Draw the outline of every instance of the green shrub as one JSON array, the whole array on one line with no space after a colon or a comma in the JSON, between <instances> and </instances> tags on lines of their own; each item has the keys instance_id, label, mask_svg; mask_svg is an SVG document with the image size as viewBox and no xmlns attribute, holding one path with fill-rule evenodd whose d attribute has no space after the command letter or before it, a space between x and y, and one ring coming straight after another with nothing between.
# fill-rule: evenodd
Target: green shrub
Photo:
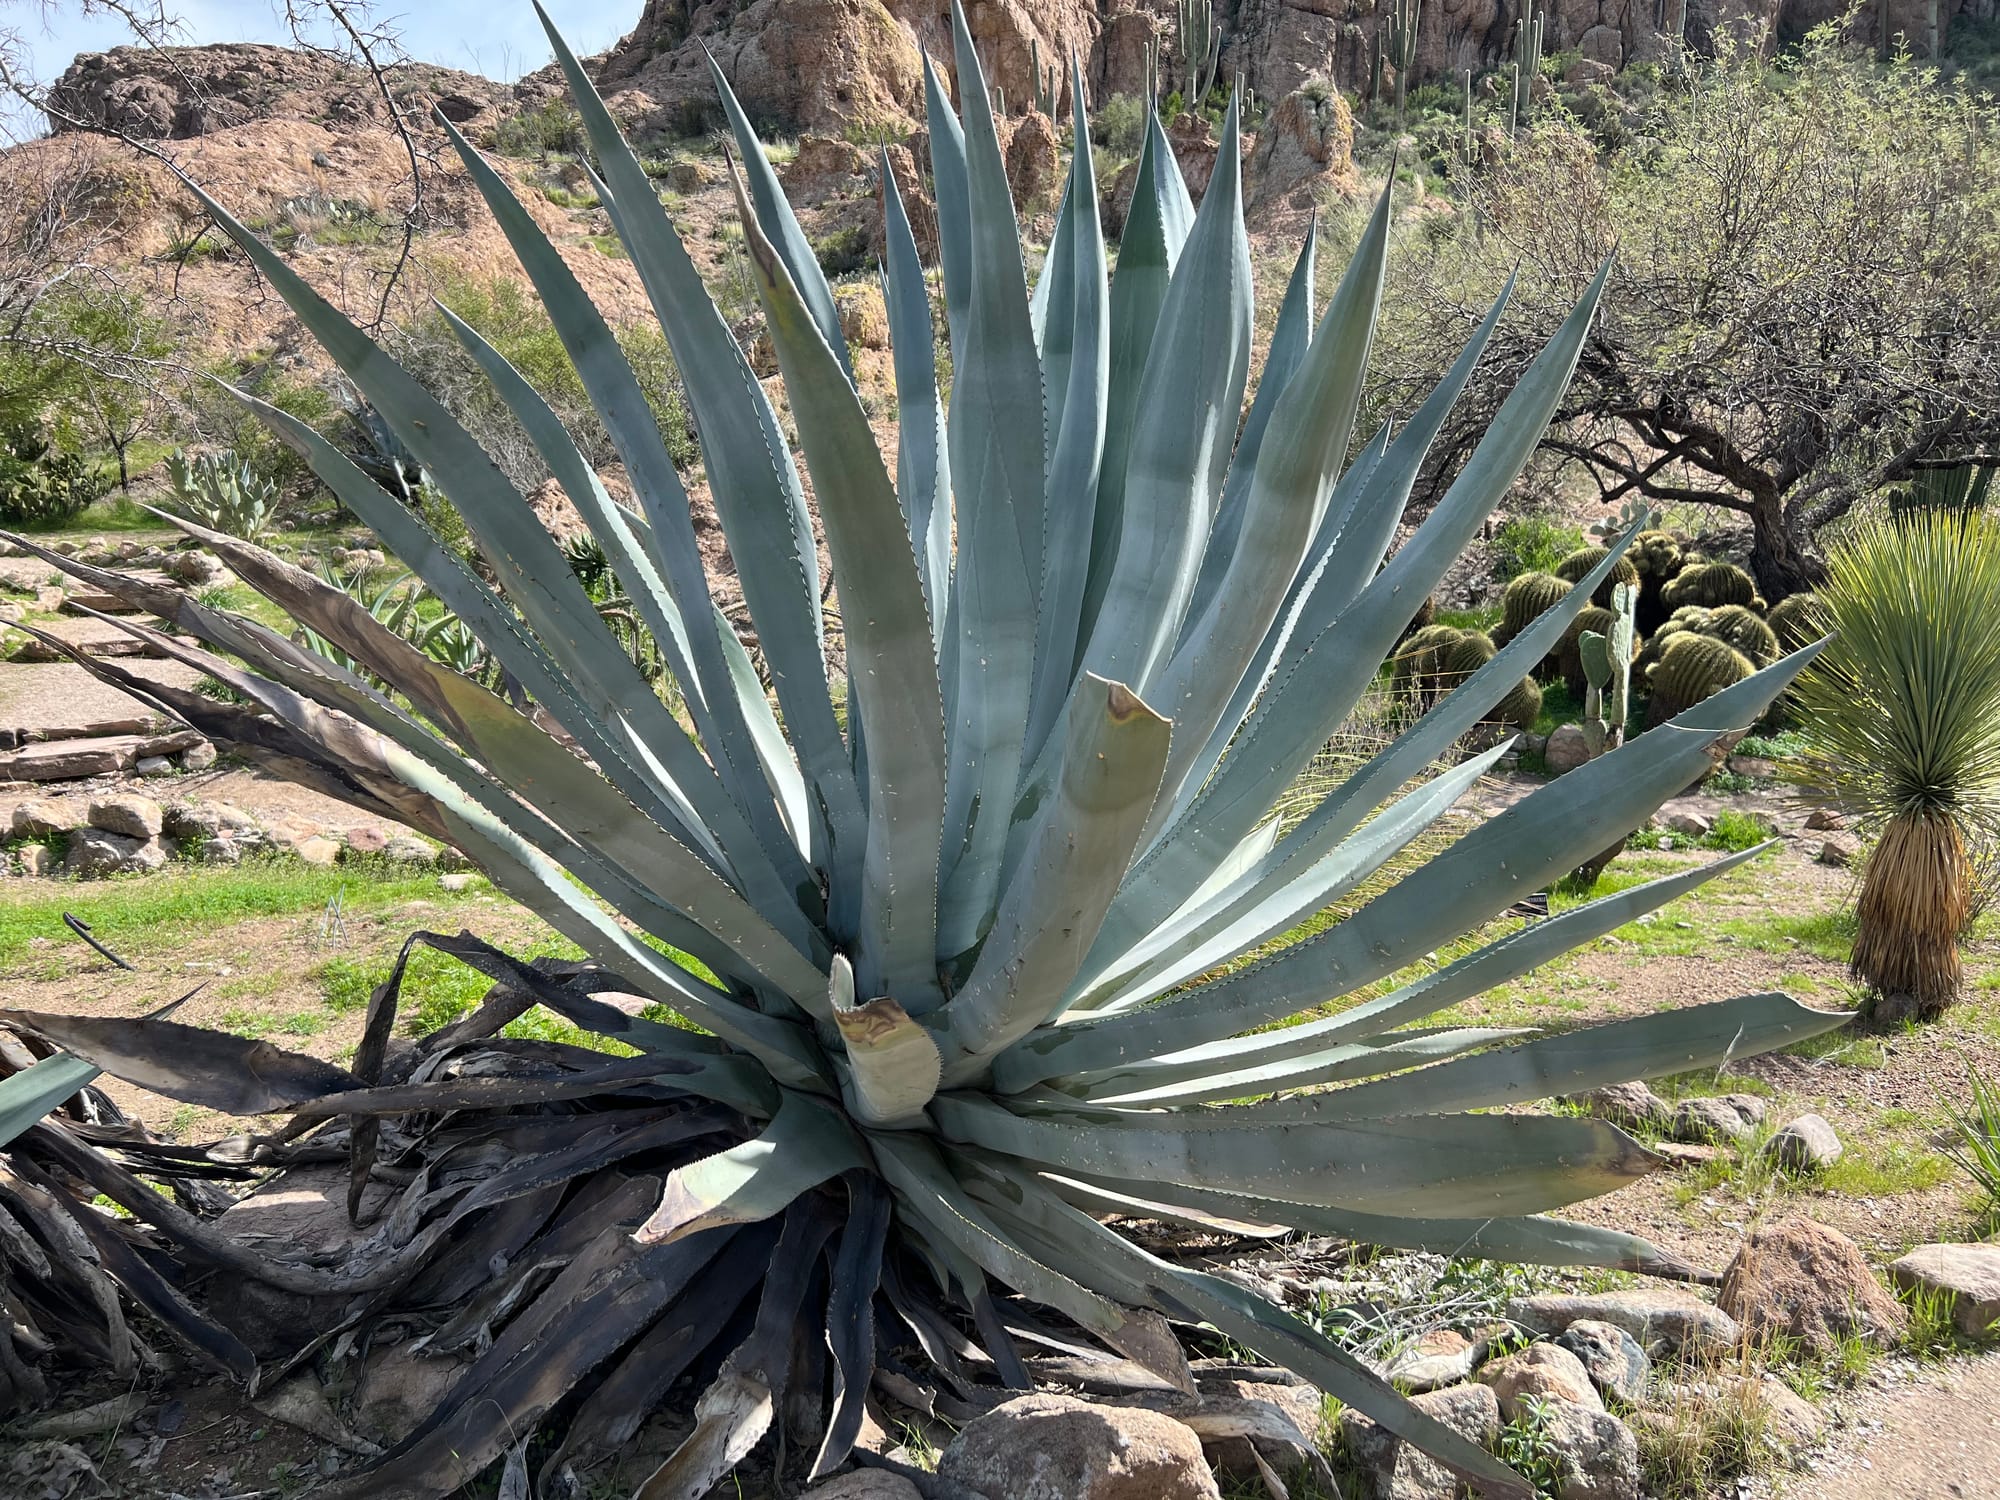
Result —
<instances>
[{"instance_id":1,"label":"green shrub","mask_svg":"<svg viewBox=\"0 0 2000 1500\"><path fill-rule=\"evenodd\" d=\"M1112 154L1121 157L1135 156L1138 152L1146 129L1145 107L1141 99L1128 95L1117 95L1104 102L1091 118L1091 134L1093 142Z\"/></svg>"},{"instance_id":2,"label":"green shrub","mask_svg":"<svg viewBox=\"0 0 2000 1500\"><path fill-rule=\"evenodd\" d=\"M1497 576L1503 583L1522 573L1537 571L1553 573L1563 560L1584 546L1584 539L1579 528L1538 513L1511 518L1501 526L1492 543Z\"/></svg>"},{"instance_id":3,"label":"green shrub","mask_svg":"<svg viewBox=\"0 0 2000 1500\"><path fill-rule=\"evenodd\" d=\"M813 250L822 270L828 277L835 278L862 270L870 264L872 257L869 235L863 227L856 225L835 231L814 241Z\"/></svg>"},{"instance_id":4,"label":"green shrub","mask_svg":"<svg viewBox=\"0 0 2000 1500\"><path fill-rule=\"evenodd\" d=\"M489 149L502 156L531 157L553 153L581 153L585 147L585 138L578 112L565 100L552 100L541 106L505 119L492 131L487 143Z\"/></svg>"},{"instance_id":5,"label":"green shrub","mask_svg":"<svg viewBox=\"0 0 2000 1500\"><path fill-rule=\"evenodd\" d=\"M77 454L57 448L44 433L39 424L24 423L0 430L0 523L25 527L55 527L68 523L104 493L107 486L93 465Z\"/></svg>"}]
</instances>

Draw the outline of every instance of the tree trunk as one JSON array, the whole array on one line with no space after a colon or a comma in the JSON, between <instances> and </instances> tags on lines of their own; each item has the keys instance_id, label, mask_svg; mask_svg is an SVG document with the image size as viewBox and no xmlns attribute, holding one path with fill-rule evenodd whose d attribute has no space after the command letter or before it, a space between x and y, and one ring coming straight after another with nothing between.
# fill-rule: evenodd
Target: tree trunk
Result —
<instances>
[{"instance_id":1,"label":"tree trunk","mask_svg":"<svg viewBox=\"0 0 2000 1500\"><path fill-rule=\"evenodd\" d=\"M1786 520L1781 502L1775 495L1757 497L1752 513L1753 539L1750 568L1762 596L1772 605L1794 593L1814 588L1825 579L1825 563L1808 552L1804 540L1796 535Z\"/></svg>"}]
</instances>

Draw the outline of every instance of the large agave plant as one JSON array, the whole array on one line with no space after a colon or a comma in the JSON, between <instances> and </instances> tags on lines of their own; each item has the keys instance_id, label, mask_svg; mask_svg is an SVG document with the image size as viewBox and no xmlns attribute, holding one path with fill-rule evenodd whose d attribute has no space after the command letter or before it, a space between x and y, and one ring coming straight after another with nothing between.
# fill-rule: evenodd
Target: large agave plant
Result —
<instances>
[{"instance_id":1,"label":"large agave plant","mask_svg":"<svg viewBox=\"0 0 2000 1500\"><path fill-rule=\"evenodd\" d=\"M462 513L499 586L468 573L405 506L288 415L244 397L482 640L526 697L503 701L409 646L334 589L252 546L189 526L256 587L391 688L385 694L245 618L65 561L243 663L129 626L242 692L247 709L132 681L133 690L287 772L452 842L596 961L567 978L523 966L471 939L422 936L505 982L476 1017L388 1061L397 984L384 985L347 1070L174 1024L16 1018L111 1072L236 1112L288 1111L346 1149L359 1195L379 1154L426 1163L352 1270L278 1266L265 1279L356 1292L348 1323L419 1307L480 1355L435 1412L347 1494L446 1494L561 1407L571 1431L552 1468L614 1448L708 1344L732 1353L648 1497L701 1495L776 1422L810 1423L816 1473L847 1459L876 1362L877 1308L964 1391L1032 1379L1016 1340L1098 1341L1182 1388L1191 1375L1175 1325L1204 1325L1293 1369L1500 1496L1527 1490L1497 1459L1418 1412L1340 1345L1232 1281L1156 1257L1118 1233L1117 1217L1303 1229L1385 1246L1686 1275L1688 1268L1640 1238L1543 1215L1643 1176L1657 1159L1605 1122L1512 1109L1555 1092L1709 1065L1814 1034L1843 1020L1765 993L1536 1040L1424 1019L1658 906L1747 855L1581 906L1438 962L1436 955L1629 831L1792 679L1802 652L1528 797L1389 884L1376 878L1492 764L1497 750L1427 773L1547 653L1617 565L1629 533L1563 599L1289 827L1270 812L1362 696L1415 610L1512 482L1560 399L1604 283L1599 275L1417 534L1383 562L1425 452L1503 312L1505 297L1407 425L1350 449L1391 224L1385 195L1323 317L1313 316L1314 244L1301 254L1246 418L1253 315L1234 111L1198 214L1154 121L1110 277L1084 118L1046 271L1030 292L980 63L953 7L962 121L929 77L930 134L954 385L940 396L928 289L893 177L882 178L900 435L892 482L863 413L829 289L742 112L717 76L741 154L740 214L836 581L847 678L828 673L815 542L792 446L639 165L577 61L550 28L602 177L599 189L676 355L772 689L709 600L683 486L608 327L497 173L451 136L551 314L633 479L643 516L614 506L542 398L468 327L457 329L578 506L668 660L691 723L678 722L611 637L527 504L445 409L218 204L212 210ZM638 1050L634 1059L486 1038L533 999ZM1338 923L1243 967L1230 964L1373 880L1384 887ZM636 994L679 1020L598 997Z\"/></svg>"}]
</instances>

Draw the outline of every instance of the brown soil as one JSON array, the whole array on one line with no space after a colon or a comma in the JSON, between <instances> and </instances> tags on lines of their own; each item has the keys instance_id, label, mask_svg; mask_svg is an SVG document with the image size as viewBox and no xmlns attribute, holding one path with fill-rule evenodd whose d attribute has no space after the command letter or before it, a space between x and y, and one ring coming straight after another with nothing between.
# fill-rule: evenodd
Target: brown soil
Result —
<instances>
[{"instance_id":1,"label":"brown soil","mask_svg":"<svg viewBox=\"0 0 2000 1500\"><path fill-rule=\"evenodd\" d=\"M1873 1384L1841 1410L1841 1427L1829 1450L1808 1473L1783 1477L1769 1492L1784 1500L1977 1500L1995 1495L2000 1473L2000 1353L1912 1372L1895 1384Z\"/></svg>"}]
</instances>

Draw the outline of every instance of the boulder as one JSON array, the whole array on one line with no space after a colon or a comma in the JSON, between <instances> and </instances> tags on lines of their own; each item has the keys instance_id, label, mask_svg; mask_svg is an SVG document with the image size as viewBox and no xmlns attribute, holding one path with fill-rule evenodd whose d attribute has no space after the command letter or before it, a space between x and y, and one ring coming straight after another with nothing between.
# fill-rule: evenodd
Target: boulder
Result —
<instances>
[{"instance_id":1,"label":"boulder","mask_svg":"<svg viewBox=\"0 0 2000 1500\"><path fill-rule=\"evenodd\" d=\"M1731 1316L1687 1291L1663 1287L1649 1287L1590 1294L1550 1294L1514 1299L1509 1303L1508 1318L1537 1334L1553 1338L1581 1319L1602 1322L1622 1329L1650 1353L1656 1342L1676 1351L1724 1350L1733 1347L1739 1339L1739 1328Z\"/></svg>"},{"instance_id":2,"label":"boulder","mask_svg":"<svg viewBox=\"0 0 2000 1500\"><path fill-rule=\"evenodd\" d=\"M1582 1107L1590 1114L1629 1130L1662 1132L1668 1129L1673 1119L1673 1108L1662 1100L1641 1080L1600 1087L1585 1094L1569 1096L1568 1102Z\"/></svg>"},{"instance_id":3,"label":"boulder","mask_svg":"<svg viewBox=\"0 0 2000 1500\"><path fill-rule=\"evenodd\" d=\"M1615 26L1599 24L1584 30L1577 42L1578 51L1584 59L1598 63L1614 72L1624 64L1624 43L1621 33Z\"/></svg>"},{"instance_id":4,"label":"boulder","mask_svg":"<svg viewBox=\"0 0 2000 1500\"><path fill-rule=\"evenodd\" d=\"M1581 725L1565 724L1554 729L1548 737L1543 751L1546 770L1552 775L1564 774L1586 763L1591 758Z\"/></svg>"},{"instance_id":5,"label":"boulder","mask_svg":"<svg viewBox=\"0 0 2000 1500\"><path fill-rule=\"evenodd\" d=\"M1764 1155L1784 1171L1802 1174L1817 1173L1837 1162L1845 1150L1833 1128L1819 1114L1809 1113L1795 1118L1780 1129L1767 1141L1763 1149Z\"/></svg>"},{"instance_id":6,"label":"boulder","mask_svg":"<svg viewBox=\"0 0 2000 1500\"><path fill-rule=\"evenodd\" d=\"M1982 1339L1994 1337L1996 1323L2000 1323L2000 1244L1930 1244L1920 1246L1889 1265L1889 1274L1898 1286L1947 1294L1951 1298L1953 1323L1966 1336Z\"/></svg>"},{"instance_id":7,"label":"boulder","mask_svg":"<svg viewBox=\"0 0 2000 1500\"><path fill-rule=\"evenodd\" d=\"M1615 1325L1588 1318L1571 1323L1556 1339L1556 1343L1575 1357L1586 1371L1594 1385L1603 1394L1628 1405L1636 1404L1647 1387L1652 1368L1649 1356L1632 1335Z\"/></svg>"},{"instance_id":8,"label":"boulder","mask_svg":"<svg viewBox=\"0 0 2000 1500\"><path fill-rule=\"evenodd\" d=\"M1839 813L1824 807L1813 809L1806 819L1804 825L1806 830L1818 832L1831 832L1844 830L1847 826L1845 820Z\"/></svg>"},{"instance_id":9,"label":"boulder","mask_svg":"<svg viewBox=\"0 0 2000 1500\"><path fill-rule=\"evenodd\" d=\"M1359 1500L1459 1500L1466 1492L1450 1470L1352 1408L1341 1413L1340 1425L1346 1451L1356 1473L1356 1486L1348 1492ZM1471 1441L1490 1450L1498 1440L1501 1425L1499 1405L1491 1386L1471 1382L1412 1397L1415 1407Z\"/></svg>"},{"instance_id":10,"label":"boulder","mask_svg":"<svg viewBox=\"0 0 2000 1500\"><path fill-rule=\"evenodd\" d=\"M1803 1216L1794 1216L1753 1232L1729 1264L1718 1292L1718 1306L1736 1319L1747 1337L1759 1343L1782 1334L1813 1354L1830 1354L1844 1338L1858 1335L1880 1348L1897 1342L1907 1325L1907 1313L1876 1279L1861 1249L1841 1233Z\"/></svg>"},{"instance_id":11,"label":"boulder","mask_svg":"<svg viewBox=\"0 0 2000 1500\"><path fill-rule=\"evenodd\" d=\"M1574 1353L1556 1343L1537 1342L1514 1354L1492 1361L1480 1369L1475 1378L1495 1391L1502 1417L1510 1422L1521 1414L1524 1402L1530 1399L1567 1401L1579 1406L1602 1409L1602 1401L1584 1365Z\"/></svg>"},{"instance_id":12,"label":"boulder","mask_svg":"<svg viewBox=\"0 0 2000 1500\"><path fill-rule=\"evenodd\" d=\"M48 845L39 843L27 843L16 847L15 854L21 875L31 877L42 877L52 874L55 868L54 853Z\"/></svg>"},{"instance_id":13,"label":"boulder","mask_svg":"<svg viewBox=\"0 0 2000 1500\"><path fill-rule=\"evenodd\" d=\"M167 861L166 851L157 838L140 839L95 828L75 830L69 837L63 872L72 876L85 877L134 872L149 872L163 868Z\"/></svg>"},{"instance_id":14,"label":"boulder","mask_svg":"<svg viewBox=\"0 0 2000 1500\"><path fill-rule=\"evenodd\" d=\"M938 1465L938 1477L996 1500L1219 1500L1219 1491L1194 1431L1170 1417L1144 1409L1104 1407L1063 1395L1038 1394L1012 1399L970 1422L947 1447Z\"/></svg>"},{"instance_id":15,"label":"boulder","mask_svg":"<svg viewBox=\"0 0 2000 1500\"><path fill-rule=\"evenodd\" d=\"M423 840L409 835L399 834L388 839L382 850L383 857L393 863L416 865L431 865L437 863L437 847Z\"/></svg>"},{"instance_id":16,"label":"boulder","mask_svg":"<svg viewBox=\"0 0 2000 1500\"><path fill-rule=\"evenodd\" d=\"M336 863L341 853L341 846L332 839L322 836L312 836L299 840L293 847L292 852L299 858L309 864L324 866L330 866Z\"/></svg>"},{"instance_id":17,"label":"boulder","mask_svg":"<svg viewBox=\"0 0 2000 1500\"><path fill-rule=\"evenodd\" d=\"M470 872L456 872L439 875L438 880L440 888L449 893L462 893L471 888L477 877Z\"/></svg>"},{"instance_id":18,"label":"boulder","mask_svg":"<svg viewBox=\"0 0 2000 1500\"><path fill-rule=\"evenodd\" d=\"M882 290L872 282L841 285L835 289L835 303L842 332L851 348L881 350L889 348L889 327Z\"/></svg>"},{"instance_id":19,"label":"boulder","mask_svg":"<svg viewBox=\"0 0 2000 1500\"><path fill-rule=\"evenodd\" d=\"M88 822L85 805L77 801L36 798L18 804L13 808L7 826L9 840L44 839L64 835Z\"/></svg>"},{"instance_id":20,"label":"boulder","mask_svg":"<svg viewBox=\"0 0 2000 1500\"><path fill-rule=\"evenodd\" d=\"M190 747L182 753L181 762L182 769L188 772L196 772L206 770L214 766L218 758L218 753L214 745L205 739L199 743Z\"/></svg>"},{"instance_id":21,"label":"boulder","mask_svg":"<svg viewBox=\"0 0 2000 1500\"><path fill-rule=\"evenodd\" d=\"M142 756L135 762L133 770L135 775L144 778L155 779L174 775L176 768L174 762L166 756Z\"/></svg>"},{"instance_id":22,"label":"boulder","mask_svg":"<svg viewBox=\"0 0 2000 1500\"><path fill-rule=\"evenodd\" d=\"M1354 127L1352 113L1339 89L1326 79L1316 77L1282 98L1264 121L1248 165L1248 193L1252 206L1287 196L1326 177L1344 178L1352 171Z\"/></svg>"},{"instance_id":23,"label":"boulder","mask_svg":"<svg viewBox=\"0 0 2000 1500\"><path fill-rule=\"evenodd\" d=\"M1060 138L1052 120L1037 111L1031 110L1018 121L1005 145L1007 178L1016 204L1023 208L1042 203L1057 186L1061 162Z\"/></svg>"},{"instance_id":24,"label":"boulder","mask_svg":"<svg viewBox=\"0 0 2000 1500\"><path fill-rule=\"evenodd\" d=\"M199 549L174 552L165 562L165 571L173 578L181 583L196 587L206 586L220 581L228 571L224 563L215 555Z\"/></svg>"},{"instance_id":25,"label":"boulder","mask_svg":"<svg viewBox=\"0 0 2000 1500\"><path fill-rule=\"evenodd\" d=\"M1822 842L1815 857L1816 863L1835 868L1846 868L1852 865L1859 853L1854 845L1845 840L1829 839Z\"/></svg>"},{"instance_id":26,"label":"boulder","mask_svg":"<svg viewBox=\"0 0 2000 1500\"><path fill-rule=\"evenodd\" d=\"M1411 1393L1421 1393L1456 1384L1467 1379L1485 1353L1488 1344L1484 1338L1470 1339L1455 1330L1437 1329L1424 1334L1419 1340L1396 1355L1384 1369L1384 1376L1400 1388Z\"/></svg>"},{"instance_id":27,"label":"boulder","mask_svg":"<svg viewBox=\"0 0 2000 1500\"><path fill-rule=\"evenodd\" d=\"M135 735L99 738L63 740L31 744L9 754L0 755L0 780L40 782L76 780L109 775L131 768L147 742ZM18 654L16 660L26 659Z\"/></svg>"},{"instance_id":28,"label":"boulder","mask_svg":"<svg viewBox=\"0 0 2000 1500\"><path fill-rule=\"evenodd\" d=\"M1674 1108L1669 1132L1678 1140L1693 1143L1743 1140L1761 1120L1763 1113L1762 1103L1747 1095L1684 1097ZM1746 1107L1737 1101L1752 1100L1755 1109Z\"/></svg>"},{"instance_id":29,"label":"boulder","mask_svg":"<svg viewBox=\"0 0 2000 1500\"><path fill-rule=\"evenodd\" d=\"M217 865L233 865L240 862L244 854L243 845L236 839L225 834L204 840L199 847L199 858L203 863Z\"/></svg>"},{"instance_id":30,"label":"boulder","mask_svg":"<svg viewBox=\"0 0 2000 1500\"><path fill-rule=\"evenodd\" d=\"M1713 832L1712 820L1700 812L1683 809L1667 814L1664 819L1664 825L1667 831L1696 839L1705 838Z\"/></svg>"},{"instance_id":31,"label":"boulder","mask_svg":"<svg viewBox=\"0 0 2000 1500\"><path fill-rule=\"evenodd\" d=\"M1588 58L1580 57L1567 68L1563 76L1564 83L1572 87L1583 88L1608 85L1616 75L1615 69L1601 62Z\"/></svg>"},{"instance_id":32,"label":"boulder","mask_svg":"<svg viewBox=\"0 0 2000 1500\"><path fill-rule=\"evenodd\" d=\"M157 837L163 830L164 811L161 804L153 799L133 794L121 794L93 798L88 804L86 821L93 828L142 840Z\"/></svg>"},{"instance_id":33,"label":"boulder","mask_svg":"<svg viewBox=\"0 0 2000 1500\"><path fill-rule=\"evenodd\" d=\"M1550 1450L1556 1472L1555 1500L1637 1500L1641 1492L1637 1438L1626 1424L1597 1405L1583 1405L1561 1400L1548 1400L1539 1407L1543 1437Z\"/></svg>"}]
</instances>

